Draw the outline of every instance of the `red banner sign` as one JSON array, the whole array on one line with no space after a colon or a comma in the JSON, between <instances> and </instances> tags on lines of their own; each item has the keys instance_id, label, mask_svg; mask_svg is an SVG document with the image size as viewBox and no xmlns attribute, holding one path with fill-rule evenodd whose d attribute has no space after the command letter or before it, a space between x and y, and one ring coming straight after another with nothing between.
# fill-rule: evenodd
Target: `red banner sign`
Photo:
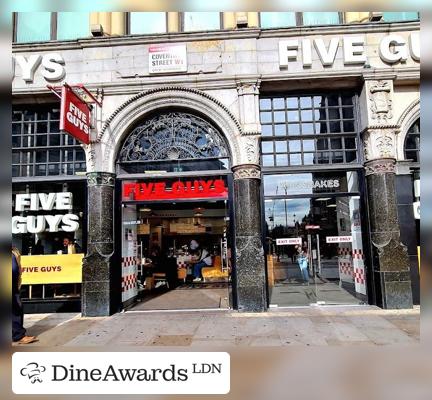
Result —
<instances>
[{"instance_id":1,"label":"red banner sign","mask_svg":"<svg viewBox=\"0 0 432 400\"><path fill-rule=\"evenodd\" d=\"M88 105L79 98L68 85L62 86L61 99L60 130L69 134L81 142L87 144L90 142L90 111Z\"/></svg>"},{"instance_id":2,"label":"red banner sign","mask_svg":"<svg viewBox=\"0 0 432 400\"><path fill-rule=\"evenodd\" d=\"M136 183L124 182L122 194L123 200L142 201L165 200L192 199L214 198L221 199L227 198L228 194L228 190L223 179L210 179L208 180L198 180L174 181L171 185L166 182L154 182Z\"/></svg>"}]
</instances>

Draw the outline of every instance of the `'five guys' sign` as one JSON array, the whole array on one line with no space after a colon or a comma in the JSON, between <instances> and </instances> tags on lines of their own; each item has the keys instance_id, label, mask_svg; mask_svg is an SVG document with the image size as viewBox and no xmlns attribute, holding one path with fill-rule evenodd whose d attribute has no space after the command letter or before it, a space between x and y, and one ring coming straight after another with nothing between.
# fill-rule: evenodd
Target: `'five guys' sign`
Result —
<instances>
[{"instance_id":1,"label":"'five guys' sign","mask_svg":"<svg viewBox=\"0 0 432 400\"><path fill-rule=\"evenodd\" d=\"M89 106L79 98L68 85L64 85L63 84L61 94L60 130L65 132L74 137L82 143L89 144L90 140L90 118L91 116Z\"/></svg>"}]
</instances>

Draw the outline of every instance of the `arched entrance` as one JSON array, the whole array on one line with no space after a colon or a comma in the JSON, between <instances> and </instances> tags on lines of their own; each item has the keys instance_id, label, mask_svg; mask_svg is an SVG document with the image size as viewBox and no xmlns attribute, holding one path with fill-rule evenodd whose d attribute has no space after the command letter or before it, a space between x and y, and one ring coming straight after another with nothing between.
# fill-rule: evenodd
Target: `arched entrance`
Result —
<instances>
[{"instance_id":1,"label":"arched entrance","mask_svg":"<svg viewBox=\"0 0 432 400\"><path fill-rule=\"evenodd\" d=\"M120 197L117 201L120 206L117 228L119 240L118 246L121 257L121 300L123 307L131 307L136 310L221 309L229 308L232 260L233 235L230 215L232 211L231 157L229 148L220 129L198 113L177 107L159 109L146 115L132 126L119 147L116 162L116 172Z\"/></svg>"},{"instance_id":2,"label":"arched entrance","mask_svg":"<svg viewBox=\"0 0 432 400\"><path fill-rule=\"evenodd\" d=\"M137 295L132 292L124 293L137 284L137 273L132 269L127 270L131 261L137 266L136 260L123 259L123 239L126 235L123 225L123 205L137 208L136 204L145 202L151 184L151 193L162 193L163 199L149 199L158 204L188 204L190 209L195 201L205 201L209 210L209 203L226 202L225 217L231 237L227 237L226 254L231 253L231 265L233 293L228 304L240 311L264 311L266 307L266 289L264 259L261 230L261 175L259 163L258 137L244 133L239 122L231 110L219 100L207 93L196 89L181 87L162 87L148 90L134 95L118 106L104 122L97 138L97 142L88 149L88 188L89 220L88 251L83 264L83 281L82 312L84 316L98 316L109 315L133 302ZM186 193L197 188L200 192L205 186L210 193L204 198L187 198ZM140 198L122 200L122 185L127 183L127 196L137 196ZM201 206L197 205L191 218L201 217ZM173 191L184 198L173 200L167 193L172 195ZM173 130L174 125L182 128ZM215 199L215 191L220 193ZM145 204L140 208L147 209Z\"/></svg>"}]
</instances>

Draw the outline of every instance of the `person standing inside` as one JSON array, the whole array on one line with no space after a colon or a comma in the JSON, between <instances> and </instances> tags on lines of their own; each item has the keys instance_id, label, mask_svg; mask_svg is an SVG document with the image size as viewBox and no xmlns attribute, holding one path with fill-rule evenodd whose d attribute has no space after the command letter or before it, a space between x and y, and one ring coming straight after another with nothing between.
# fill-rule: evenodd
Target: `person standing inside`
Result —
<instances>
[{"instance_id":1,"label":"person standing inside","mask_svg":"<svg viewBox=\"0 0 432 400\"><path fill-rule=\"evenodd\" d=\"M37 337L33 336L26 336L26 330L23 325L23 319L24 315L20 296L21 278L21 272L20 255L19 250L13 247L12 250L12 339L14 344L28 344L37 341Z\"/></svg>"},{"instance_id":2,"label":"person standing inside","mask_svg":"<svg viewBox=\"0 0 432 400\"><path fill-rule=\"evenodd\" d=\"M73 254L78 253L82 250L81 249L76 243L72 243L70 239L67 237L66 236L63 240L63 245L61 249L60 248L61 254Z\"/></svg>"},{"instance_id":3,"label":"person standing inside","mask_svg":"<svg viewBox=\"0 0 432 400\"><path fill-rule=\"evenodd\" d=\"M38 239L38 240L32 250L32 255L43 255L44 253L44 247L41 239Z\"/></svg>"},{"instance_id":4,"label":"person standing inside","mask_svg":"<svg viewBox=\"0 0 432 400\"><path fill-rule=\"evenodd\" d=\"M194 277L193 282L199 282L202 280L202 276L201 272L202 268L210 266L213 264L212 257L208 250L204 248L200 248L199 243L195 240L190 241L190 248L195 254L195 261L193 269L193 275Z\"/></svg>"},{"instance_id":5,"label":"person standing inside","mask_svg":"<svg viewBox=\"0 0 432 400\"><path fill-rule=\"evenodd\" d=\"M303 279L305 283L309 284L308 258L308 254L306 245L302 248L301 246L297 246L297 260L301 273Z\"/></svg>"}]
</instances>

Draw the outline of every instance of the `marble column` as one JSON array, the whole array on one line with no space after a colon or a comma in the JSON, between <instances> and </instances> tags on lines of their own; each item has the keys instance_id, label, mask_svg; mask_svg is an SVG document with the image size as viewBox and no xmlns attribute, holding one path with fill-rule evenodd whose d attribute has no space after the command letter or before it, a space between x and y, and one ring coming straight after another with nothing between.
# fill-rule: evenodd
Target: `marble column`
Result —
<instances>
[{"instance_id":1,"label":"marble column","mask_svg":"<svg viewBox=\"0 0 432 400\"><path fill-rule=\"evenodd\" d=\"M396 144L400 128L396 123L397 116L394 111L394 101L393 78L377 74L373 71L364 73L365 83L360 97L362 121L364 126L362 132L369 211L372 247L373 265L377 304L385 308L412 308L412 296L409 261L407 249L401 242L397 208L397 196L395 187L396 151Z\"/></svg>"},{"instance_id":2,"label":"marble column","mask_svg":"<svg viewBox=\"0 0 432 400\"><path fill-rule=\"evenodd\" d=\"M261 225L261 177L259 165L251 164L245 164L233 167L234 179L235 225L236 265L236 278L235 282L237 295L237 302L238 310L244 312L256 312L265 311L267 306L266 301L266 287L264 253L262 244Z\"/></svg>"},{"instance_id":3,"label":"marble column","mask_svg":"<svg viewBox=\"0 0 432 400\"><path fill-rule=\"evenodd\" d=\"M115 174L104 172L87 172L88 192L88 236L87 253L84 259L83 264L82 303L82 315L87 317L100 316L107 316L111 314L111 274L110 261L114 251L113 213L114 211L114 194Z\"/></svg>"},{"instance_id":4,"label":"marble column","mask_svg":"<svg viewBox=\"0 0 432 400\"><path fill-rule=\"evenodd\" d=\"M383 158L369 161L365 164L367 184L372 245L374 254L374 267L375 279L379 282L381 299L377 301L384 308L394 309L411 308L413 304L409 262L407 248L401 243L397 209L397 200L395 188L395 158Z\"/></svg>"}]
</instances>

